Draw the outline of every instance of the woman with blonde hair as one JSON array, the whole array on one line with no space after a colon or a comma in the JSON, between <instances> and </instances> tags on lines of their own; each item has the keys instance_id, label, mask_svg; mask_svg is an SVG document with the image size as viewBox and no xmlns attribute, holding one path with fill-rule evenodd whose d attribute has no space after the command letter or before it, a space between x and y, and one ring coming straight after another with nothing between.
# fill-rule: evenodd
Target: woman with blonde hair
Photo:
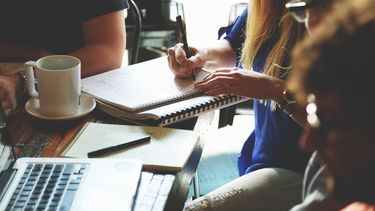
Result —
<instances>
[{"instance_id":1,"label":"woman with blonde hair","mask_svg":"<svg viewBox=\"0 0 375 211\"><path fill-rule=\"evenodd\" d=\"M176 77L191 77L192 71L197 71L208 63L213 63L217 66L222 67L200 82L196 83L196 88L206 90L205 95L233 94L254 98L255 129L244 143L238 159L238 170L241 177L218 189L188 204L185 209L190 210L287 210L302 199L300 195L303 173L308 156L298 149L298 141L303 128L292 118L304 115L304 112L298 109L286 91L284 80L287 76L291 50L295 44L304 33L304 26L297 23L289 16L285 6L286 0L254 0L250 2L251 7L240 16L233 25L223 30L227 34L225 38L217 41L216 45L204 48L190 48L193 57L187 58L185 53L180 44L168 50L169 64Z\"/></svg>"}]
</instances>

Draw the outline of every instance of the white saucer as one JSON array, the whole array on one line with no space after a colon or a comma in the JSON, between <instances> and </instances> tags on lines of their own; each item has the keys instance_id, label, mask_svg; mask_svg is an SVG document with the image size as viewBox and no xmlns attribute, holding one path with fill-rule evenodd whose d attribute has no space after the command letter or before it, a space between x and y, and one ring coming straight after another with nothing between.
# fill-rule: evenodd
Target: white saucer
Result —
<instances>
[{"instance_id":1,"label":"white saucer","mask_svg":"<svg viewBox=\"0 0 375 211\"><path fill-rule=\"evenodd\" d=\"M69 116L55 116L57 117L51 116L46 116L40 113L40 107L39 100L34 98L31 98L25 105L25 110L31 115L37 118L45 120L66 120L75 119L83 116L89 113L95 108L96 104L95 100L92 97L82 94L79 109L77 114Z\"/></svg>"}]
</instances>

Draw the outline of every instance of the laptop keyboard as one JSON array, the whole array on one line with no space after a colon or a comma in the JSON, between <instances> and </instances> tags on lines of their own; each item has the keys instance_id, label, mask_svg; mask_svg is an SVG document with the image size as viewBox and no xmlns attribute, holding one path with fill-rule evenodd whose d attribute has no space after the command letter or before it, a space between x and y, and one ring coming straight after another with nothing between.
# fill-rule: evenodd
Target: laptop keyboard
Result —
<instances>
[{"instance_id":1,"label":"laptop keyboard","mask_svg":"<svg viewBox=\"0 0 375 211\"><path fill-rule=\"evenodd\" d=\"M49 211L56 210L69 210L72 204L75 195L86 170L89 164L41 164L29 164L28 165L5 210L23 210L27 211L36 210L45 210Z\"/></svg>"},{"instance_id":2,"label":"laptop keyboard","mask_svg":"<svg viewBox=\"0 0 375 211\"><path fill-rule=\"evenodd\" d=\"M168 174L155 174L148 172L142 172L141 182L138 188L138 191L135 203L134 211L161 211L163 210L168 197L168 195L172 187L175 177L174 175Z\"/></svg>"},{"instance_id":3,"label":"laptop keyboard","mask_svg":"<svg viewBox=\"0 0 375 211\"><path fill-rule=\"evenodd\" d=\"M89 164L37 164L28 164L28 165L5 210L13 211L18 210L30 211L35 210L44 210L48 211L63 210L69 210L80 183ZM156 174L148 172L142 172L142 175L134 207L134 211L163 211L170 191L174 182L175 176L170 174Z\"/></svg>"}]
</instances>

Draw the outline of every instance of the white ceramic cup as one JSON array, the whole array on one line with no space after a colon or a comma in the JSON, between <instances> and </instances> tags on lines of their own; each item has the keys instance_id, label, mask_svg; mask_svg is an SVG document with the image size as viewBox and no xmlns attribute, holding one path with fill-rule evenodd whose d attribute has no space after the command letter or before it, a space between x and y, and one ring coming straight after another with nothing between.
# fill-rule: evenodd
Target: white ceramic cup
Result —
<instances>
[{"instance_id":1,"label":"white ceramic cup","mask_svg":"<svg viewBox=\"0 0 375 211\"><path fill-rule=\"evenodd\" d=\"M79 59L72 56L64 55L52 55L41 58L35 62L36 61L30 61L26 62L26 86L30 97L39 100L41 114L52 117L71 116L77 114L79 108L81 89L81 63ZM34 70L37 80L37 90L35 85Z\"/></svg>"}]
</instances>

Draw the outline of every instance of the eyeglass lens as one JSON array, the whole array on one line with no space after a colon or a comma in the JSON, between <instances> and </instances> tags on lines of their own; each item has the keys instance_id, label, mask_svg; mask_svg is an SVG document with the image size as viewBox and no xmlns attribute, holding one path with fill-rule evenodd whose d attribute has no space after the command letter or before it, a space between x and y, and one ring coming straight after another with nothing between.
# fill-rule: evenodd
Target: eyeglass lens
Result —
<instances>
[{"instance_id":1,"label":"eyeglass lens","mask_svg":"<svg viewBox=\"0 0 375 211\"><path fill-rule=\"evenodd\" d=\"M300 23L304 23L307 19L307 11L305 10L298 10L300 11L296 11L290 12L290 14L296 21Z\"/></svg>"},{"instance_id":2,"label":"eyeglass lens","mask_svg":"<svg viewBox=\"0 0 375 211\"><path fill-rule=\"evenodd\" d=\"M298 0L293 0L286 4L286 6L289 11L289 13L296 21L300 23L304 23L307 19L307 5L304 1ZM296 6L291 6L294 5ZM289 8L290 7L292 8Z\"/></svg>"}]
</instances>

